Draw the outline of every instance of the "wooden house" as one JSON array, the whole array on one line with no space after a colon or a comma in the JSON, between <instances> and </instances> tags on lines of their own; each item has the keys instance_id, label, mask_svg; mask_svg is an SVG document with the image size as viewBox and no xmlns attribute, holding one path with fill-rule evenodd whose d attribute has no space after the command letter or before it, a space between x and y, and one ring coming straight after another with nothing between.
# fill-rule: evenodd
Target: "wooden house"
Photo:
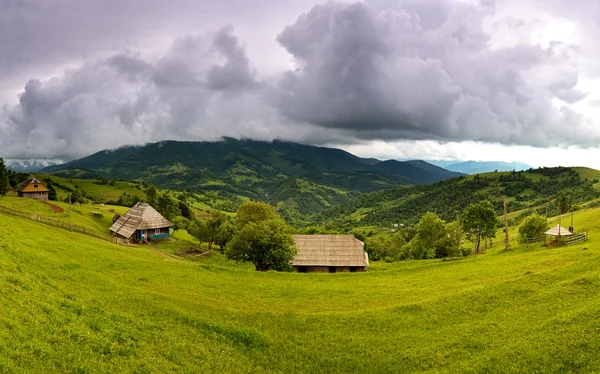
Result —
<instances>
[{"instance_id":1,"label":"wooden house","mask_svg":"<svg viewBox=\"0 0 600 374\"><path fill-rule=\"evenodd\" d=\"M115 236L122 238L127 239L131 242L138 242L146 240L150 240L165 239L170 237L170 228L172 224L152 207L147 203L139 202L128 211L117 219L110 228L111 233Z\"/></svg>"},{"instance_id":2,"label":"wooden house","mask_svg":"<svg viewBox=\"0 0 600 374\"><path fill-rule=\"evenodd\" d=\"M362 272L366 271L369 264L368 255L364 250L364 244L352 235L293 235L298 252L291 264L298 272L323 272L327 273L346 272Z\"/></svg>"},{"instance_id":3,"label":"wooden house","mask_svg":"<svg viewBox=\"0 0 600 374\"><path fill-rule=\"evenodd\" d=\"M35 178L30 178L25 181L17 188L17 192L19 197L29 198L41 200L48 200L48 195L49 191L40 181Z\"/></svg>"}]
</instances>

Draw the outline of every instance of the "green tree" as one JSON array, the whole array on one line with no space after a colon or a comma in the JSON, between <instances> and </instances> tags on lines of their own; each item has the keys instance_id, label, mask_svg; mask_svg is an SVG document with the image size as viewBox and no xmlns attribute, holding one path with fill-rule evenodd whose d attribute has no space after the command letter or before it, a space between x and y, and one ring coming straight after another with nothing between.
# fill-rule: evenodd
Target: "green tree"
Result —
<instances>
[{"instance_id":1,"label":"green tree","mask_svg":"<svg viewBox=\"0 0 600 374\"><path fill-rule=\"evenodd\" d=\"M482 240L494 238L496 234L497 219L492 204L487 200L474 204L467 207L462 216L462 220L463 228L466 234L467 238L475 243L475 254L480 254L480 245Z\"/></svg>"},{"instance_id":2,"label":"green tree","mask_svg":"<svg viewBox=\"0 0 600 374\"><path fill-rule=\"evenodd\" d=\"M159 194L155 208L159 213L169 220L181 215L181 211L179 209L178 201L170 196L167 192Z\"/></svg>"},{"instance_id":3,"label":"green tree","mask_svg":"<svg viewBox=\"0 0 600 374\"><path fill-rule=\"evenodd\" d=\"M436 252L442 243L442 240L447 237L447 232L445 222L436 214L428 211L421 219L417 225L416 234L412 242L415 258L421 259L436 258Z\"/></svg>"},{"instance_id":4,"label":"green tree","mask_svg":"<svg viewBox=\"0 0 600 374\"><path fill-rule=\"evenodd\" d=\"M248 202L241 205L237 212L237 223L239 226L243 226L249 222L256 222L279 218L279 216L271 205L265 203L259 202Z\"/></svg>"},{"instance_id":5,"label":"green tree","mask_svg":"<svg viewBox=\"0 0 600 374\"><path fill-rule=\"evenodd\" d=\"M571 203L569 198L565 195L562 195L559 200L559 212L560 214L564 214L570 211L571 207Z\"/></svg>"},{"instance_id":6,"label":"green tree","mask_svg":"<svg viewBox=\"0 0 600 374\"><path fill-rule=\"evenodd\" d=\"M176 231L181 230L188 230L188 227L189 229L191 223L190 220L182 216L179 216L172 219L171 222L173 226L172 227L172 231L173 229L172 235L174 235Z\"/></svg>"},{"instance_id":7,"label":"green tree","mask_svg":"<svg viewBox=\"0 0 600 374\"><path fill-rule=\"evenodd\" d=\"M48 195L48 199L52 201L56 201L57 199L57 192L52 183L48 181L47 185L48 191L49 189Z\"/></svg>"},{"instance_id":8,"label":"green tree","mask_svg":"<svg viewBox=\"0 0 600 374\"><path fill-rule=\"evenodd\" d=\"M518 239L520 243L526 243L528 238L534 238L539 237L545 233L548 228L548 226L546 218L535 213L526 218L520 226L519 229Z\"/></svg>"},{"instance_id":9,"label":"green tree","mask_svg":"<svg viewBox=\"0 0 600 374\"><path fill-rule=\"evenodd\" d=\"M246 202L238 210L238 219L235 233L227 245L226 254L229 259L240 261L248 261L254 264L257 271L275 270L280 271L289 269L289 263L295 256L297 252L294 241L291 235L291 230L277 214L271 206L263 203Z\"/></svg>"},{"instance_id":10,"label":"green tree","mask_svg":"<svg viewBox=\"0 0 600 374\"><path fill-rule=\"evenodd\" d=\"M193 212L189 206L183 201L179 201L178 204L178 206L181 212L181 215L189 220L194 220L195 218Z\"/></svg>"},{"instance_id":11,"label":"green tree","mask_svg":"<svg viewBox=\"0 0 600 374\"><path fill-rule=\"evenodd\" d=\"M219 245L221 254L224 254L228 244L231 240L234 234L234 227L229 222L225 222L225 223L221 225L217 233L215 240L215 244Z\"/></svg>"},{"instance_id":12,"label":"green tree","mask_svg":"<svg viewBox=\"0 0 600 374\"><path fill-rule=\"evenodd\" d=\"M157 190L154 186L150 185L146 190L146 202L151 205L151 206L156 208L156 207L158 203L158 194Z\"/></svg>"},{"instance_id":13,"label":"green tree","mask_svg":"<svg viewBox=\"0 0 600 374\"><path fill-rule=\"evenodd\" d=\"M4 162L4 161L1 157L0 160L0 196L3 196L7 194L10 188L9 179L9 174Z\"/></svg>"},{"instance_id":14,"label":"green tree","mask_svg":"<svg viewBox=\"0 0 600 374\"><path fill-rule=\"evenodd\" d=\"M211 215L206 221L206 226L209 234L208 247L210 249L212 249L212 244L216 241L217 234L220 228L227 220L227 216L219 211L214 211Z\"/></svg>"},{"instance_id":15,"label":"green tree","mask_svg":"<svg viewBox=\"0 0 600 374\"><path fill-rule=\"evenodd\" d=\"M198 240L200 246L201 246L203 242L207 242L208 240L208 231L206 225L203 221L197 220L192 222L191 222L188 228L188 230L189 234L193 236L196 240Z\"/></svg>"}]
</instances>

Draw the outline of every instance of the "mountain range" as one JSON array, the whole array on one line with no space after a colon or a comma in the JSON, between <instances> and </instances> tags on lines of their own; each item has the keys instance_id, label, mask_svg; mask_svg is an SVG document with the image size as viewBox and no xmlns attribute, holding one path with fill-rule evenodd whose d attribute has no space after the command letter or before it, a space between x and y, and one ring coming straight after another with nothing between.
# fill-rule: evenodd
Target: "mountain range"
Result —
<instances>
[{"instance_id":1,"label":"mountain range","mask_svg":"<svg viewBox=\"0 0 600 374\"><path fill-rule=\"evenodd\" d=\"M276 205L292 219L316 213L362 193L429 183L463 175L422 161L412 161L404 162L393 160L382 161L358 157L342 150L280 141L268 142L225 138L218 142L192 142L166 141L138 146L129 146L99 152L87 157L64 164L46 167L40 172L74 178L140 180L165 188L217 194L238 202L250 199L266 201Z\"/></svg>"},{"instance_id":2,"label":"mountain range","mask_svg":"<svg viewBox=\"0 0 600 374\"><path fill-rule=\"evenodd\" d=\"M531 169L531 166L524 163L518 162L483 161L472 161L440 160L429 160L428 163L441 167L447 170L471 175L474 174L484 173L498 171L498 172L509 171L522 171Z\"/></svg>"}]
</instances>

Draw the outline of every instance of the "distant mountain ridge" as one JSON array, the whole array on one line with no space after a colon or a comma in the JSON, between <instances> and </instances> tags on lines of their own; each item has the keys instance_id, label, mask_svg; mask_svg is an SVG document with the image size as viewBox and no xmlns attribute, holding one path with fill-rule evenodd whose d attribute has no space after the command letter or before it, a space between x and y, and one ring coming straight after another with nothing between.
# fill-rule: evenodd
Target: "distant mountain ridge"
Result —
<instances>
[{"instance_id":1,"label":"distant mountain ridge","mask_svg":"<svg viewBox=\"0 0 600 374\"><path fill-rule=\"evenodd\" d=\"M56 160L47 160L43 159L39 160L12 160L8 159L4 161L6 161L7 169L18 172L28 172L32 173L37 172L48 166L57 165L61 163L60 161Z\"/></svg>"},{"instance_id":2,"label":"distant mountain ridge","mask_svg":"<svg viewBox=\"0 0 600 374\"><path fill-rule=\"evenodd\" d=\"M471 175L474 174L498 171L521 171L528 170L532 168L530 165L520 162L481 161L464 161L464 162L440 160L435 160L426 162L446 169L452 171Z\"/></svg>"},{"instance_id":3,"label":"distant mountain ridge","mask_svg":"<svg viewBox=\"0 0 600 374\"><path fill-rule=\"evenodd\" d=\"M293 213L302 215L314 213L361 193L439 181L462 175L422 162L381 161L361 158L339 149L320 147L280 141L270 142L225 138L218 142L189 142L167 141L98 152L90 156L61 165L53 166L43 169L42 173L51 173L67 177L142 180L161 187L198 192L210 192L241 201L248 199L267 201Z\"/></svg>"}]
</instances>

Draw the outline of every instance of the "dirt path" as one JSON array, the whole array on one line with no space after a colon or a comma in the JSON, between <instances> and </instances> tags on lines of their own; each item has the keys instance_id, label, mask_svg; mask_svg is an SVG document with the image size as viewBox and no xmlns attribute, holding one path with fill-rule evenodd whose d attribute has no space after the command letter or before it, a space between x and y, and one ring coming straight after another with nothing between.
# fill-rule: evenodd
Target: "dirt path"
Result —
<instances>
[{"instance_id":1,"label":"dirt path","mask_svg":"<svg viewBox=\"0 0 600 374\"><path fill-rule=\"evenodd\" d=\"M63 213L66 211L61 207L51 203L44 201L40 201L43 203L47 205L52 209L54 213L59 213L57 214Z\"/></svg>"},{"instance_id":2,"label":"dirt path","mask_svg":"<svg viewBox=\"0 0 600 374\"><path fill-rule=\"evenodd\" d=\"M184 261L180 258L164 252L159 249L153 244L150 242L148 243L154 251L166 257L167 257L181 261Z\"/></svg>"}]
</instances>

